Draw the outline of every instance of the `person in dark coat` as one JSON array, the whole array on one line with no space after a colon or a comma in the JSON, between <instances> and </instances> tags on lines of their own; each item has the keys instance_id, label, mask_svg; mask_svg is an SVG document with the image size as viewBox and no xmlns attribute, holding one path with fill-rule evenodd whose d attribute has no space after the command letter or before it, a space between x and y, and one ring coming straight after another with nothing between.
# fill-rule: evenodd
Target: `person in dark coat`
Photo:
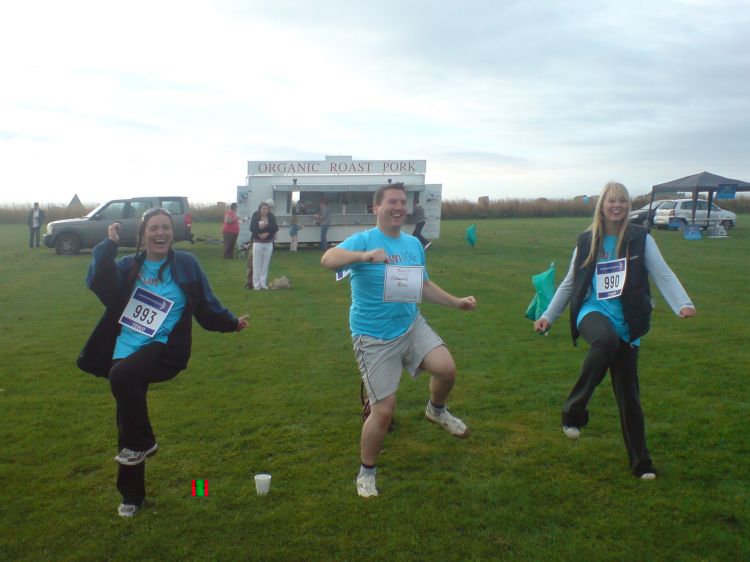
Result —
<instances>
[{"instance_id":1,"label":"person in dark coat","mask_svg":"<svg viewBox=\"0 0 750 562\"><path fill-rule=\"evenodd\" d=\"M146 399L149 384L170 380L187 367L191 352L191 333L193 316L204 329L221 332L240 332L248 326L248 316L237 317L224 307L214 295L207 279L195 257L188 253L171 249L174 236L171 213L163 208L153 208L144 213L139 231L136 253L115 261L118 248L120 224L114 223L108 227L108 237L93 249L93 259L85 282L105 306L105 312L80 354L77 363L81 369L92 374L108 378L117 407L118 453L114 460L118 463L117 489L123 497L118 509L119 516L132 517L145 501L145 459L157 453L158 446L149 418Z\"/></svg>"},{"instance_id":2,"label":"person in dark coat","mask_svg":"<svg viewBox=\"0 0 750 562\"><path fill-rule=\"evenodd\" d=\"M27 220L27 224L29 228L29 248L40 247L41 229L46 219L45 212L39 207L39 203L35 202L32 209L29 212Z\"/></svg>"}]
</instances>

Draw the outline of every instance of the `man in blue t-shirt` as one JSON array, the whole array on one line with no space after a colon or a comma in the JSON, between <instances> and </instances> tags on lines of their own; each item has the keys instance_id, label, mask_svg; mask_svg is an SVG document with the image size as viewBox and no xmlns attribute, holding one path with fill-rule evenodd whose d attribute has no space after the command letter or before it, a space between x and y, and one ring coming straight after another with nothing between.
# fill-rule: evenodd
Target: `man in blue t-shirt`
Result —
<instances>
[{"instance_id":1,"label":"man in blue t-shirt","mask_svg":"<svg viewBox=\"0 0 750 562\"><path fill-rule=\"evenodd\" d=\"M375 193L373 211L377 218L377 227L353 235L339 245L326 251L320 260L323 266L336 271L349 270L351 275L352 301L350 312L350 326L355 355L371 406L371 413L363 425L361 441L361 466L357 481L358 494L363 497L378 496L375 478L377 461L395 409L398 385L404 368L415 378L423 369L430 373L430 395L425 414L428 420L440 425L453 435L462 439L470 434L466 425L447 411L445 402L454 384L456 367L450 352L437 334L429 327L417 308L417 303L422 300L471 312L477 307L474 296L459 298L448 293L431 281L426 271L424 249L418 239L400 231L406 220L406 190L403 182L380 187Z\"/></svg>"}]
</instances>

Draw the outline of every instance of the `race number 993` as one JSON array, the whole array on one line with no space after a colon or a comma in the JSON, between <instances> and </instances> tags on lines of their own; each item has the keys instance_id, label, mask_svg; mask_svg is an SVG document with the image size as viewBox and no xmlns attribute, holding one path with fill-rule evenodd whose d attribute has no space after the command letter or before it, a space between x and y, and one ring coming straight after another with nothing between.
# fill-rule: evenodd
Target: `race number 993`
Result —
<instances>
[{"instance_id":1,"label":"race number 993","mask_svg":"<svg viewBox=\"0 0 750 562\"><path fill-rule=\"evenodd\" d=\"M139 304L135 308L133 312L132 317L148 324L152 324L157 314L157 312L150 309Z\"/></svg>"}]
</instances>

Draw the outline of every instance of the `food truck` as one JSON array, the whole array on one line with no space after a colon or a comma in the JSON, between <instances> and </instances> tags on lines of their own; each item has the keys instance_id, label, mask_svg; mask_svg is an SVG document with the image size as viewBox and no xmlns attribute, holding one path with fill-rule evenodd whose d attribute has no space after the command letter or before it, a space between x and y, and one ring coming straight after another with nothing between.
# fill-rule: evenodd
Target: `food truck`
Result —
<instances>
[{"instance_id":1,"label":"food truck","mask_svg":"<svg viewBox=\"0 0 750 562\"><path fill-rule=\"evenodd\" d=\"M438 239L440 232L441 202L442 184L425 184L426 160L353 160L351 156L327 156L323 161L248 161L247 185L237 186L238 215L244 219L237 243L241 245L250 239L249 221L262 202L272 203L272 211L279 225L276 242L290 243L289 226L295 208L301 228L297 238L302 243L320 243L320 228L316 218L322 201L328 206L330 225L327 235L328 243L339 243L352 234L373 227L377 221L372 211L374 192L382 185L390 183L404 183L407 191L407 212L412 213L416 196L425 212L426 220L422 235L431 240ZM410 234L414 228L407 224L403 231Z\"/></svg>"}]
</instances>

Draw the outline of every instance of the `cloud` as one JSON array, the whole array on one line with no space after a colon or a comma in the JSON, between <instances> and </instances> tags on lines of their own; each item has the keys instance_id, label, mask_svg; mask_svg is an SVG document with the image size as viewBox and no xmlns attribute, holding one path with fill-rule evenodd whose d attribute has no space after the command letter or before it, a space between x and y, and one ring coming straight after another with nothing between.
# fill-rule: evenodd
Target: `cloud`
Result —
<instances>
[{"instance_id":1,"label":"cloud","mask_svg":"<svg viewBox=\"0 0 750 562\"><path fill-rule=\"evenodd\" d=\"M132 2L126 7L92 1L32 0L0 6L0 48L11 55L0 59L0 71L6 79L0 94L0 149L8 163L0 171L0 182L39 199L67 201L76 192L87 200L174 184L195 200L232 199L236 185L244 182L248 159L321 159L327 154L350 154L356 159L427 158L428 182L443 183L446 197L503 196L520 193L563 198L593 191L613 177L639 187L706 169L730 176L747 177L748 129L750 122L750 51L746 31L750 22L750 6L739 1L600 2L557 3L538 0L471 0L459 3L384 0L377 2L254 0Z\"/></svg>"}]
</instances>

